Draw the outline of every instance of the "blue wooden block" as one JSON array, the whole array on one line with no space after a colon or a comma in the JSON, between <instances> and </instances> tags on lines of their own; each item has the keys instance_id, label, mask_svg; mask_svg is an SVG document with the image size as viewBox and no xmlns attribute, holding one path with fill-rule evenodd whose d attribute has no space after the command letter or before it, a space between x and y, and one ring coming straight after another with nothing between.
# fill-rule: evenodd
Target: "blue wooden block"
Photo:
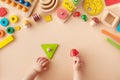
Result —
<instances>
[{"instance_id":1,"label":"blue wooden block","mask_svg":"<svg viewBox=\"0 0 120 80\"><path fill-rule=\"evenodd\" d=\"M120 22L119 22L116 28L117 32L120 32Z\"/></svg>"}]
</instances>

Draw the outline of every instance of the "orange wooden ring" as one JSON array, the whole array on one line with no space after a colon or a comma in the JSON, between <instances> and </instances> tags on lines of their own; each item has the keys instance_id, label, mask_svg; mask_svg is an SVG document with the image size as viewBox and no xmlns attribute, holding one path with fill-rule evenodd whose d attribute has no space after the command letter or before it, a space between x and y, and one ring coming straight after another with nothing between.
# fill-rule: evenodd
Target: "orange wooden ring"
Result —
<instances>
[{"instance_id":1,"label":"orange wooden ring","mask_svg":"<svg viewBox=\"0 0 120 80\"><path fill-rule=\"evenodd\" d=\"M5 34L4 30L0 30L0 38L4 36L5 36Z\"/></svg>"}]
</instances>

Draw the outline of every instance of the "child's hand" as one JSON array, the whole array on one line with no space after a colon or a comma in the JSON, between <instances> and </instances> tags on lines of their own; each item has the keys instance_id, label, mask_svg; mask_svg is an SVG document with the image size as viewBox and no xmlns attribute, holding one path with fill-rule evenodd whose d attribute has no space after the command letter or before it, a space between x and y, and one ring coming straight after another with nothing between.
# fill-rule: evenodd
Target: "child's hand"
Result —
<instances>
[{"instance_id":1,"label":"child's hand","mask_svg":"<svg viewBox=\"0 0 120 80\"><path fill-rule=\"evenodd\" d=\"M79 59L81 58L77 56L73 58L76 58L74 59L73 60L73 67L74 71L79 71L81 69L81 65L84 63Z\"/></svg>"},{"instance_id":2,"label":"child's hand","mask_svg":"<svg viewBox=\"0 0 120 80\"><path fill-rule=\"evenodd\" d=\"M35 71L40 72L47 70L49 61L47 58L43 57L39 57L36 61L33 68Z\"/></svg>"}]
</instances>

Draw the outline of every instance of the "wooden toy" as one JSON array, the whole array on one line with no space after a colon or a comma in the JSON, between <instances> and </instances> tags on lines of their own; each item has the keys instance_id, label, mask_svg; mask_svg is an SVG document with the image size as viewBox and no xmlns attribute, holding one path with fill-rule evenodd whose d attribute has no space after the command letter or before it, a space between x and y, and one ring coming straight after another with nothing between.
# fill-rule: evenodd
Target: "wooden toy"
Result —
<instances>
[{"instance_id":1,"label":"wooden toy","mask_svg":"<svg viewBox=\"0 0 120 80\"><path fill-rule=\"evenodd\" d=\"M58 3L58 0L40 0L41 4L40 2L40 8L42 12L49 12L53 10L57 7Z\"/></svg>"},{"instance_id":2,"label":"wooden toy","mask_svg":"<svg viewBox=\"0 0 120 80\"><path fill-rule=\"evenodd\" d=\"M20 4L24 4L26 2L23 0L19 0Z\"/></svg>"},{"instance_id":3,"label":"wooden toy","mask_svg":"<svg viewBox=\"0 0 120 80\"><path fill-rule=\"evenodd\" d=\"M23 8L23 6L19 4L18 3L16 7L18 8L16 9L20 9L19 10Z\"/></svg>"},{"instance_id":4,"label":"wooden toy","mask_svg":"<svg viewBox=\"0 0 120 80\"><path fill-rule=\"evenodd\" d=\"M29 28L33 25L27 20L24 20L23 24L24 28Z\"/></svg>"},{"instance_id":5,"label":"wooden toy","mask_svg":"<svg viewBox=\"0 0 120 80\"><path fill-rule=\"evenodd\" d=\"M7 5L8 4L11 4L11 0L6 0Z\"/></svg>"},{"instance_id":6,"label":"wooden toy","mask_svg":"<svg viewBox=\"0 0 120 80\"><path fill-rule=\"evenodd\" d=\"M54 55L56 50L57 50L58 46L58 44L42 44L41 47L49 59L52 59L53 55Z\"/></svg>"},{"instance_id":7,"label":"wooden toy","mask_svg":"<svg viewBox=\"0 0 120 80\"><path fill-rule=\"evenodd\" d=\"M7 36L4 40L0 41L0 49L4 47L10 43L14 40L14 36L10 35L11 36Z\"/></svg>"},{"instance_id":8,"label":"wooden toy","mask_svg":"<svg viewBox=\"0 0 120 80\"><path fill-rule=\"evenodd\" d=\"M109 38L106 38L106 41L116 48L120 50L120 45L119 45Z\"/></svg>"},{"instance_id":9,"label":"wooden toy","mask_svg":"<svg viewBox=\"0 0 120 80\"><path fill-rule=\"evenodd\" d=\"M79 11L75 11L77 12L74 12L73 16L75 17L79 17L81 15Z\"/></svg>"},{"instance_id":10,"label":"wooden toy","mask_svg":"<svg viewBox=\"0 0 120 80\"><path fill-rule=\"evenodd\" d=\"M48 22L52 21L52 19L51 15L47 15L43 16L43 17L46 22Z\"/></svg>"},{"instance_id":11,"label":"wooden toy","mask_svg":"<svg viewBox=\"0 0 120 80\"><path fill-rule=\"evenodd\" d=\"M67 11L66 10L61 8L62 9L58 9L57 12L57 14L58 18L62 19L66 19L68 15Z\"/></svg>"},{"instance_id":12,"label":"wooden toy","mask_svg":"<svg viewBox=\"0 0 120 80\"><path fill-rule=\"evenodd\" d=\"M120 0L104 0L107 7L108 6L115 4L120 3Z\"/></svg>"},{"instance_id":13,"label":"wooden toy","mask_svg":"<svg viewBox=\"0 0 120 80\"><path fill-rule=\"evenodd\" d=\"M6 33L10 34L14 33L14 28L13 27L9 27L6 29Z\"/></svg>"},{"instance_id":14,"label":"wooden toy","mask_svg":"<svg viewBox=\"0 0 120 80\"><path fill-rule=\"evenodd\" d=\"M0 30L0 38L4 37L5 35L5 34L4 30Z\"/></svg>"},{"instance_id":15,"label":"wooden toy","mask_svg":"<svg viewBox=\"0 0 120 80\"><path fill-rule=\"evenodd\" d=\"M103 24L109 27L113 27L112 28L117 26L117 25L119 21L119 17L115 14L110 11L106 11L103 16L101 21L102 21Z\"/></svg>"},{"instance_id":16,"label":"wooden toy","mask_svg":"<svg viewBox=\"0 0 120 80\"><path fill-rule=\"evenodd\" d=\"M4 27L8 26L9 24L9 22L7 18L3 18L0 20L0 24Z\"/></svg>"},{"instance_id":17,"label":"wooden toy","mask_svg":"<svg viewBox=\"0 0 120 80\"><path fill-rule=\"evenodd\" d=\"M81 19L86 22L87 21L87 17L84 13L82 16L81 14Z\"/></svg>"},{"instance_id":18,"label":"wooden toy","mask_svg":"<svg viewBox=\"0 0 120 80\"><path fill-rule=\"evenodd\" d=\"M29 7L31 5L30 2L26 1L25 4L26 7Z\"/></svg>"},{"instance_id":19,"label":"wooden toy","mask_svg":"<svg viewBox=\"0 0 120 80\"><path fill-rule=\"evenodd\" d=\"M78 5L80 1L81 0L72 0L72 1L74 5Z\"/></svg>"},{"instance_id":20,"label":"wooden toy","mask_svg":"<svg viewBox=\"0 0 120 80\"><path fill-rule=\"evenodd\" d=\"M6 15L7 13L6 9L4 7L0 7L0 17L2 17Z\"/></svg>"},{"instance_id":21,"label":"wooden toy","mask_svg":"<svg viewBox=\"0 0 120 80\"><path fill-rule=\"evenodd\" d=\"M70 54L71 58L72 57L78 56L79 52L75 49L71 49Z\"/></svg>"},{"instance_id":22,"label":"wooden toy","mask_svg":"<svg viewBox=\"0 0 120 80\"><path fill-rule=\"evenodd\" d=\"M110 37L116 41L120 43L120 36L118 36L114 34L113 34L110 32L106 30L102 29L101 32L106 35Z\"/></svg>"},{"instance_id":23,"label":"wooden toy","mask_svg":"<svg viewBox=\"0 0 120 80\"><path fill-rule=\"evenodd\" d=\"M11 2L11 5L14 7L18 6L17 5L17 3L15 2Z\"/></svg>"},{"instance_id":24,"label":"wooden toy","mask_svg":"<svg viewBox=\"0 0 120 80\"><path fill-rule=\"evenodd\" d=\"M16 26L15 29L16 31L20 31L21 29L21 27L20 26Z\"/></svg>"},{"instance_id":25,"label":"wooden toy","mask_svg":"<svg viewBox=\"0 0 120 80\"><path fill-rule=\"evenodd\" d=\"M120 22L119 22L116 28L116 31L119 32L120 32Z\"/></svg>"},{"instance_id":26,"label":"wooden toy","mask_svg":"<svg viewBox=\"0 0 120 80\"><path fill-rule=\"evenodd\" d=\"M40 14L36 13L32 15L33 20L36 22L38 22L41 18Z\"/></svg>"},{"instance_id":27,"label":"wooden toy","mask_svg":"<svg viewBox=\"0 0 120 80\"><path fill-rule=\"evenodd\" d=\"M91 0L84 0L83 5L84 9L86 13L92 16L95 16L101 13L104 7L103 2L102 1L104 0L93 0L95 1Z\"/></svg>"},{"instance_id":28,"label":"wooden toy","mask_svg":"<svg viewBox=\"0 0 120 80\"><path fill-rule=\"evenodd\" d=\"M22 10L24 12L28 12L28 9L25 7L23 7Z\"/></svg>"},{"instance_id":29,"label":"wooden toy","mask_svg":"<svg viewBox=\"0 0 120 80\"><path fill-rule=\"evenodd\" d=\"M73 3L68 0L64 0L62 4L62 6L66 9L71 12L74 10L74 5L72 4Z\"/></svg>"},{"instance_id":30,"label":"wooden toy","mask_svg":"<svg viewBox=\"0 0 120 80\"><path fill-rule=\"evenodd\" d=\"M91 26L95 26L95 25L100 23L100 21L97 17L93 17L90 23Z\"/></svg>"},{"instance_id":31,"label":"wooden toy","mask_svg":"<svg viewBox=\"0 0 120 80\"><path fill-rule=\"evenodd\" d=\"M9 21L12 23L17 23L18 21L18 16L16 15L12 15L9 17Z\"/></svg>"}]
</instances>

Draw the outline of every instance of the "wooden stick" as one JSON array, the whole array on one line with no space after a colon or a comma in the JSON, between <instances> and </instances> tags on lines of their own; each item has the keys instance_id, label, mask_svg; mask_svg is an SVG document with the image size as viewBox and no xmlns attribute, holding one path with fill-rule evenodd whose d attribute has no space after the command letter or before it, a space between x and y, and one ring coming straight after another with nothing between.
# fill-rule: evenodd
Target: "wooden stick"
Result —
<instances>
[{"instance_id":1,"label":"wooden stick","mask_svg":"<svg viewBox=\"0 0 120 80\"><path fill-rule=\"evenodd\" d=\"M113 34L110 32L106 30L102 29L101 32L106 35L112 38L116 41L120 43L120 36L118 36L114 34Z\"/></svg>"}]
</instances>

